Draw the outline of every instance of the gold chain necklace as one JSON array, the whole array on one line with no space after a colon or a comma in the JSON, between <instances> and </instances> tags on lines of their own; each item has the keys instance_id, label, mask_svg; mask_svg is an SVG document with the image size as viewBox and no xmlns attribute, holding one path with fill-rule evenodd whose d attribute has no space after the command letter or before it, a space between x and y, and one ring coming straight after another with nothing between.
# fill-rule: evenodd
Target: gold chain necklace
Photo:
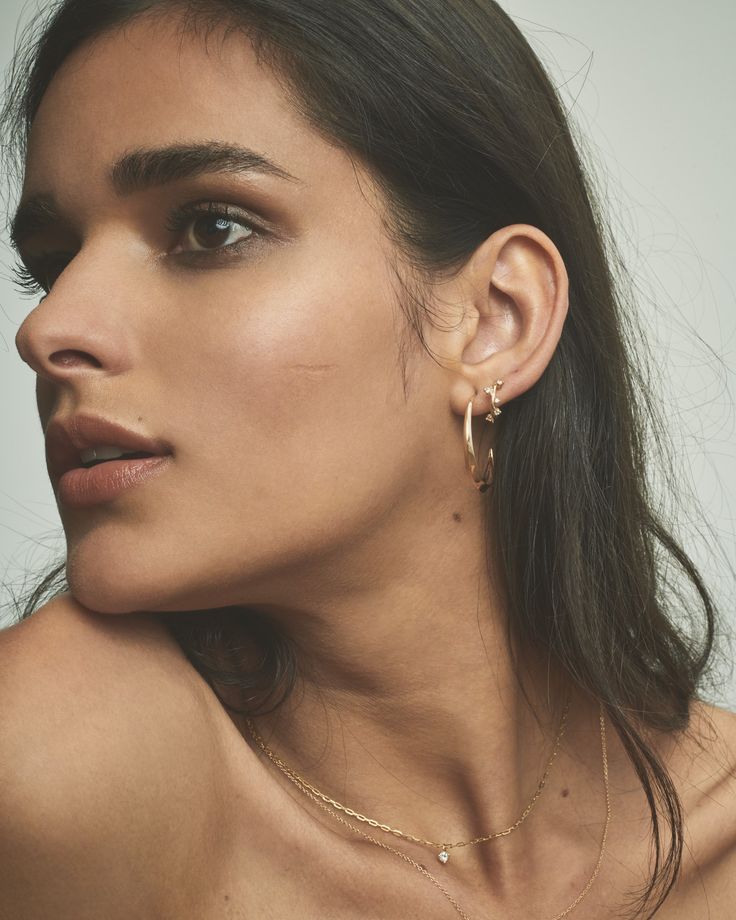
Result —
<instances>
[{"instance_id":1,"label":"gold chain necklace","mask_svg":"<svg viewBox=\"0 0 736 920\"><path fill-rule=\"evenodd\" d=\"M408 862L435 885L450 902L463 920L472 920L441 883L422 866L406 854L381 842L343 819L332 810L311 791L314 787L307 787L306 781L301 780L296 773L285 765L287 777L299 787L301 791L332 817L353 831L376 845L393 853ZM551 919L560 920L572 912L588 893L598 875L603 859L612 812L610 798L605 722L602 702L599 706L599 715L603 773L606 807L606 818L598 858L592 874L583 889L568 907ZM256 731L250 719L245 719L250 731L261 748L271 757L271 754ZM563 726L569 704L569 700L563 718ZM384 826L378 825L382 830Z\"/></svg>"},{"instance_id":2,"label":"gold chain necklace","mask_svg":"<svg viewBox=\"0 0 736 920\"><path fill-rule=\"evenodd\" d=\"M552 753L533 797L516 822L504 830L467 841L452 843L439 843L408 834L360 814L329 797L317 789L276 755L265 743L250 719L246 717L246 723L252 736L261 749L278 768L303 791L306 789L334 808L387 833L419 844L423 844L439 850L438 859L443 865L449 861L449 849L475 844L508 835L521 825L531 811L545 786L553 761L557 755L565 728L570 705L570 698L568 698L562 717Z\"/></svg>"}]
</instances>

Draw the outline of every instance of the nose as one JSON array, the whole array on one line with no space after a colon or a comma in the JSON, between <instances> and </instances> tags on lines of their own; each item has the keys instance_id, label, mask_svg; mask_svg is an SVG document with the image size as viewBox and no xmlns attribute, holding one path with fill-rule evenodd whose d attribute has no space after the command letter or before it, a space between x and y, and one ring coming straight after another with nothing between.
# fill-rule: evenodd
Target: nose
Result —
<instances>
[{"instance_id":1,"label":"nose","mask_svg":"<svg viewBox=\"0 0 736 920\"><path fill-rule=\"evenodd\" d=\"M51 378L61 377L78 369L102 366L99 361L91 352L82 349L56 348L58 341L54 341L54 337L37 333L35 327L37 319L30 324L27 320L21 327L16 337L16 347L23 361L31 367L38 375Z\"/></svg>"},{"instance_id":2,"label":"nose","mask_svg":"<svg viewBox=\"0 0 736 920\"><path fill-rule=\"evenodd\" d=\"M51 291L26 317L20 326L15 337L15 345L21 359L40 377L54 383L72 382L79 375L119 373L126 364L126 336L129 332L123 324L122 312L114 309L109 292L110 271L105 272L107 284L103 287L100 282L101 274L88 263L85 270L79 254L79 264L69 265L63 274L58 278ZM119 290L126 290L127 285L121 285Z\"/></svg>"},{"instance_id":3,"label":"nose","mask_svg":"<svg viewBox=\"0 0 736 920\"><path fill-rule=\"evenodd\" d=\"M41 325L37 314L32 318L28 317L21 326L15 338L16 347L22 360L32 368L39 376L52 377L62 375L74 369L94 366L99 367L100 363L91 352L82 349L62 348L55 347L61 342L61 336L55 336L46 332L38 332L37 328ZM69 339L69 333L67 329L63 334L64 339Z\"/></svg>"}]
</instances>

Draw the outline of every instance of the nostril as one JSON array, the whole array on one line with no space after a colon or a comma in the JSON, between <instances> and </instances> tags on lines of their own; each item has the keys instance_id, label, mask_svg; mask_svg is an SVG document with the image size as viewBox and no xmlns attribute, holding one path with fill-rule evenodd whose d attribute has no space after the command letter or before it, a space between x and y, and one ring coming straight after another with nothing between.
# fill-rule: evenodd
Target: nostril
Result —
<instances>
[{"instance_id":1,"label":"nostril","mask_svg":"<svg viewBox=\"0 0 736 920\"><path fill-rule=\"evenodd\" d=\"M80 364L88 364L91 362L96 368L101 366L99 361L87 353L73 350L64 350L56 352L50 356L49 361L54 364L61 367L74 367Z\"/></svg>"}]
</instances>

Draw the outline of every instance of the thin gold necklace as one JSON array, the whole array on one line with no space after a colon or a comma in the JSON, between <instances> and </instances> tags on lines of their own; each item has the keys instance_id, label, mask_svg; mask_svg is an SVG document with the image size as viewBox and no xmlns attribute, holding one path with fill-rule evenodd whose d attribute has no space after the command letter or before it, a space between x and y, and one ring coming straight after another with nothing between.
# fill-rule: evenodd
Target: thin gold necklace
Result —
<instances>
[{"instance_id":1,"label":"thin gold necklace","mask_svg":"<svg viewBox=\"0 0 736 920\"><path fill-rule=\"evenodd\" d=\"M443 865L449 861L449 849L475 844L508 835L520 826L531 811L545 786L553 761L557 755L564 732L570 706L569 696L563 713L551 756L536 790L531 800L515 823L504 830L470 840L453 843L440 843L408 834L356 812L331 798L317 789L276 755L265 743L250 719L246 717L246 723L252 736L260 748L279 769L302 790L306 789L332 807L373 827L401 838L438 849L438 859Z\"/></svg>"},{"instance_id":2,"label":"thin gold necklace","mask_svg":"<svg viewBox=\"0 0 736 920\"><path fill-rule=\"evenodd\" d=\"M246 723L258 744L297 787L332 817L372 843L393 853L408 862L435 885L450 902L463 920L472 920L469 916L436 878L408 855L385 844L365 833L336 814L319 797L334 804L334 800L328 799L321 793L305 781L294 771L286 765L270 751L257 733L250 719L246 718ZM587 894L598 876L606 846L607 837L612 813L610 798L605 722L602 701L599 705L599 716L604 785L606 805L606 818L597 862L587 883L572 903L551 920L560 920L572 912ZM502 836L508 833L522 821L503 832L481 839L490 839L494 836ZM563 729L569 706L568 700L561 725ZM393 833L397 833L384 825L374 825ZM557 744L561 736L558 732ZM341 806L346 813L350 812Z\"/></svg>"}]
</instances>

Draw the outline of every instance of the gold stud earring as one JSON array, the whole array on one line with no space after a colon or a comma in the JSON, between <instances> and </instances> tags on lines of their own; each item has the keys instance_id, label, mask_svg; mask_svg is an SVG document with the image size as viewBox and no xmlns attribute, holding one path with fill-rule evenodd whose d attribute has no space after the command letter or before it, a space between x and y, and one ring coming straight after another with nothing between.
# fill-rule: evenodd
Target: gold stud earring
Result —
<instances>
[{"instance_id":1,"label":"gold stud earring","mask_svg":"<svg viewBox=\"0 0 736 920\"><path fill-rule=\"evenodd\" d=\"M501 410L498 406L498 401L496 392L498 388L503 387L504 381L502 380L497 380L493 386L484 388L484 392L491 396L491 413L486 416L486 420L493 423L496 417L501 414Z\"/></svg>"}]
</instances>

